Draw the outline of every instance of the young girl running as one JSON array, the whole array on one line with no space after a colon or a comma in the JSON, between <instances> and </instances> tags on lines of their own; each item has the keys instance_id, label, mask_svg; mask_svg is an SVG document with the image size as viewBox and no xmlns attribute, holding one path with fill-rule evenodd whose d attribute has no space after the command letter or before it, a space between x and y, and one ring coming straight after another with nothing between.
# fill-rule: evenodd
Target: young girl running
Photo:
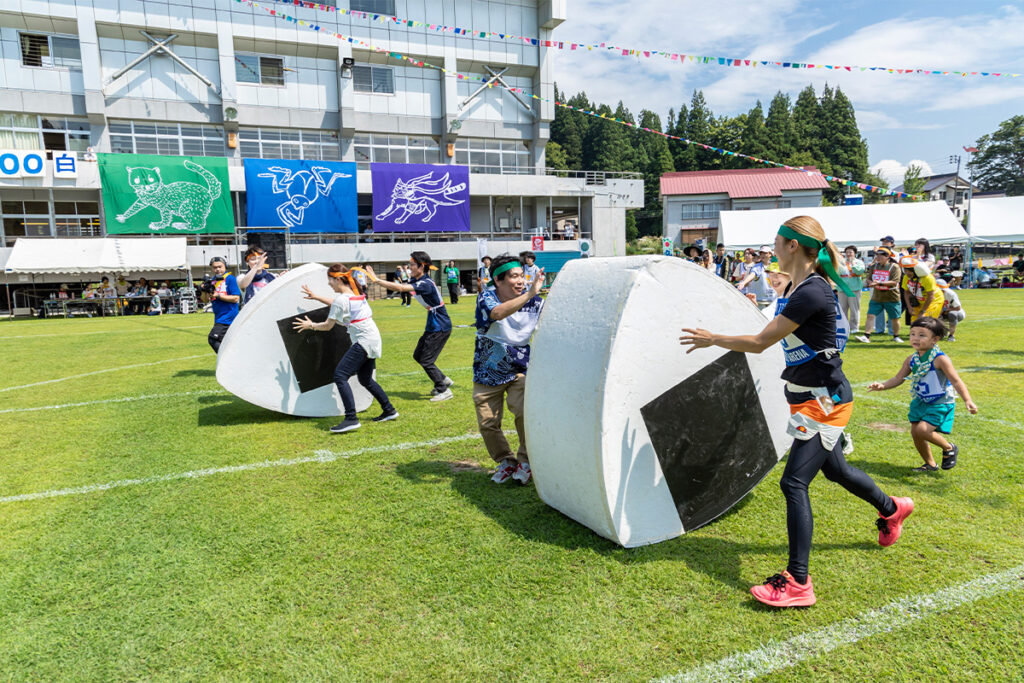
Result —
<instances>
[{"instance_id":1,"label":"young girl running","mask_svg":"<svg viewBox=\"0 0 1024 683\"><path fill-rule=\"evenodd\" d=\"M908 417L912 427L911 432L916 447L924 462L922 466L913 469L918 473L939 470L933 457L931 443L942 448L942 469L951 469L956 465L959 448L944 437L950 433L954 422L955 404L954 388L964 400L967 410L974 415L978 409L972 400L965 384L956 371L949 357L938 348L937 343L945 336L946 330L942 322L928 315L911 322L909 341L915 352L905 360L897 375L884 382L874 382L869 385L869 391L889 390L900 385L909 377L910 381L911 400Z\"/></svg>"},{"instance_id":2,"label":"young girl running","mask_svg":"<svg viewBox=\"0 0 1024 683\"><path fill-rule=\"evenodd\" d=\"M842 370L841 351L844 347L849 331L827 278L846 290L837 272L840 257L815 218L800 215L781 225L773 246L781 270L789 274L792 281L776 304L776 316L756 335L726 336L699 329L684 329L679 343L691 346L686 353L713 345L738 352L759 353L781 340L787 366L781 375L786 382L785 395L791 411L787 432L794 437L780 485L786 498L789 559L786 570L767 579L764 584L750 589L759 602L778 607L810 606L816 602L808 567L813 527L808 487L818 471L875 507L878 513L879 544L891 546L901 535L903 521L914 510L911 498L893 498L883 493L869 476L845 462L841 436L852 412L852 389Z\"/></svg>"},{"instance_id":3,"label":"young girl running","mask_svg":"<svg viewBox=\"0 0 1024 683\"><path fill-rule=\"evenodd\" d=\"M376 423L396 419L400 415L390 402L387 395L373 377L376 361L382 354L382 340L363 289L353 275L351 270L340 264L334 264L328 268L328 283L337 296L332 298L315 294L307 285L302 287L306 299L319 301L331 307L327 319L320 323L314 323L307 317L295 321L294 329L301 333L306 330L329 331L338 323L347 327L352 344L337 366L334 379L345 409L344 420L329 430L335 433L342 433L357 429L361 426L356 413L354 397L348 382L354 374L362 384L380 404L383 412L372 420Z\"/></svg>"}]
</instances>

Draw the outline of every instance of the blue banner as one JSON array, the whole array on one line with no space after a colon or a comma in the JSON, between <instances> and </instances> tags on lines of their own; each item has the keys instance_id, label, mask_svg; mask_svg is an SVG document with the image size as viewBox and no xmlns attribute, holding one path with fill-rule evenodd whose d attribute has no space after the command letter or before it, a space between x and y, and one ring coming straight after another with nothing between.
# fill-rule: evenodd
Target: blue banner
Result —
<instances>
[{"instance_id":1,"label":"blue banner","mask_svg":"<svg viewBox=\"0 0 1024 683\"><path fill-rule=\"evenodd\" d=\"M309 160L288 160L244 159L246 189L247 225L251 227L287 227L293 233L322 233L357 232L358 226L356 172L356 163Z\"/></svg>"},{"instance_id":2,"label":"blue banner","mask_svg":"<svg viewBox=\"0 0 1024 683\"><path fill-rule=\"evenodd\" d=\"M468 167L449 165L374 163L371 167L373 194L373 230L377 232L470 231L469 175Z\"/></svg>"}]
</instances>

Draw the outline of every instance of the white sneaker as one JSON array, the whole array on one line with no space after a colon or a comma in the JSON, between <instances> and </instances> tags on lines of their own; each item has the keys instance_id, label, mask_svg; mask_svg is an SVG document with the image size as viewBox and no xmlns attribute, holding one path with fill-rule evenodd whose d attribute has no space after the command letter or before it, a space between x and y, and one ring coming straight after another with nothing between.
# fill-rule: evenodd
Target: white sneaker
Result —
<instances>
[{"instance_id":1,"label":"white sneaker","mask_svg":"<svg viewBox=\"0 0 1024 683\"><path fill-rule=\"evenodd\" d=\"M514 473L512 474L512 478L524 485L528 483L531 477L531 469L528 462L520 462L516 468Z\"/></svg>"},{"instance_id":2,"label":"white sneaker","mask_svg":"<svg viewBox=\"0 0 1024 683\"><path fill-rule=\"evenodd\" d=\"M444 384L446 387L450 387L454 385L454 380L453 380L449 377L446 376L444 379Z\"/></svg>"},{"instance_id":3,"label":"white sneaker","mask_svg":"<svg viewBox=\"0 0 1024 683\"><path fill-rule=\"evenodd\" d=\"M895 343L904 343L904 340L897 336L894 336L892 340Z\"/></svg>"},{"instance_id":4,"label":"white sneaker","mask_svg":"<svg viewBox=\"0 0 1024 683\"><path fill-rule=\"evenodd\" d=\"M496 483L501 484L509 480L517 471L516 461L506 457L498 466L490 479Z\"/></svg>"},{"instance_id":5,"label":"white sneaker","mask_svg":"<svg viewBox=\"0 0 1024 683\"><path fill-rule=\"evenodd\" d=\"M429 400L433 402L438 402L448 400L453 398L453 394L450 389L446 389L445 391L430 398Z\"/></svg>"},{"instance_id":6,"label":"white sneaker","mask_svg":"<svg viewBox=\"0 0 1024 683\"><path fill-rule=\"evenodd\" d=\"M868 336L864 335L860 335L856 337L857 340L863 343L870 343L870 339Z\"/></svg>"}]
</instances>

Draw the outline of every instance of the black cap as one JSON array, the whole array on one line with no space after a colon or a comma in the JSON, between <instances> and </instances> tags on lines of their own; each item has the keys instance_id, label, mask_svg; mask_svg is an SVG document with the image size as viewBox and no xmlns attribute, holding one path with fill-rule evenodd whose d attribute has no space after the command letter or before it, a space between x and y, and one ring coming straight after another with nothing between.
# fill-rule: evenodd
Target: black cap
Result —
<instances>
[{"instance_id":1,"label":"black cap","mask_svg":"<svg viewBox=\"0 0 1024 683\"><path fill-rule=\"evenodd\" d=\"M880 242L890 242L894 243L895 241L894 237L890 236L886 236L886 237L881 238Z\"/></svg>"}]
</instances>

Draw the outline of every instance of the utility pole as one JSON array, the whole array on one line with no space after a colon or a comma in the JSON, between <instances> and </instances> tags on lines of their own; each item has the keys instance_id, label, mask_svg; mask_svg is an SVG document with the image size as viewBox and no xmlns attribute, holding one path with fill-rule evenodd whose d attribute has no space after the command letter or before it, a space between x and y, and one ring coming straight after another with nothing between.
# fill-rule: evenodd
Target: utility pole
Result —
<instances>
[{"instance_id":1,"label":"utility pole","mask_svg":"<svg viewBox=\"0 0 1024 683\"><path fill-rule=\"evenodd\" d=\"M967 203L967 216L966 225L968 238L967 251L966 274L968 278L968 283L972 282L973 237L972 233L971 202L973 194L973 166L971 162L971 156L978 151L976 147L965 147L962 148L968 155L968 167L970 167L970 172Z\"/></svg>"},{"instance_id":2,"label":"utility pole","mask_svg":"<svg viewBox=\"0 0 1024 683\"><path fill-rule=\"evenodd\" d=\"M948 156L950 164L956 163L956 171L954 185L954 192L952 204L952 208L955 209L957 202L957 195L959 184L959 173L961 161L961 156L958 154Z\"/></svg>"}]
</instances>

